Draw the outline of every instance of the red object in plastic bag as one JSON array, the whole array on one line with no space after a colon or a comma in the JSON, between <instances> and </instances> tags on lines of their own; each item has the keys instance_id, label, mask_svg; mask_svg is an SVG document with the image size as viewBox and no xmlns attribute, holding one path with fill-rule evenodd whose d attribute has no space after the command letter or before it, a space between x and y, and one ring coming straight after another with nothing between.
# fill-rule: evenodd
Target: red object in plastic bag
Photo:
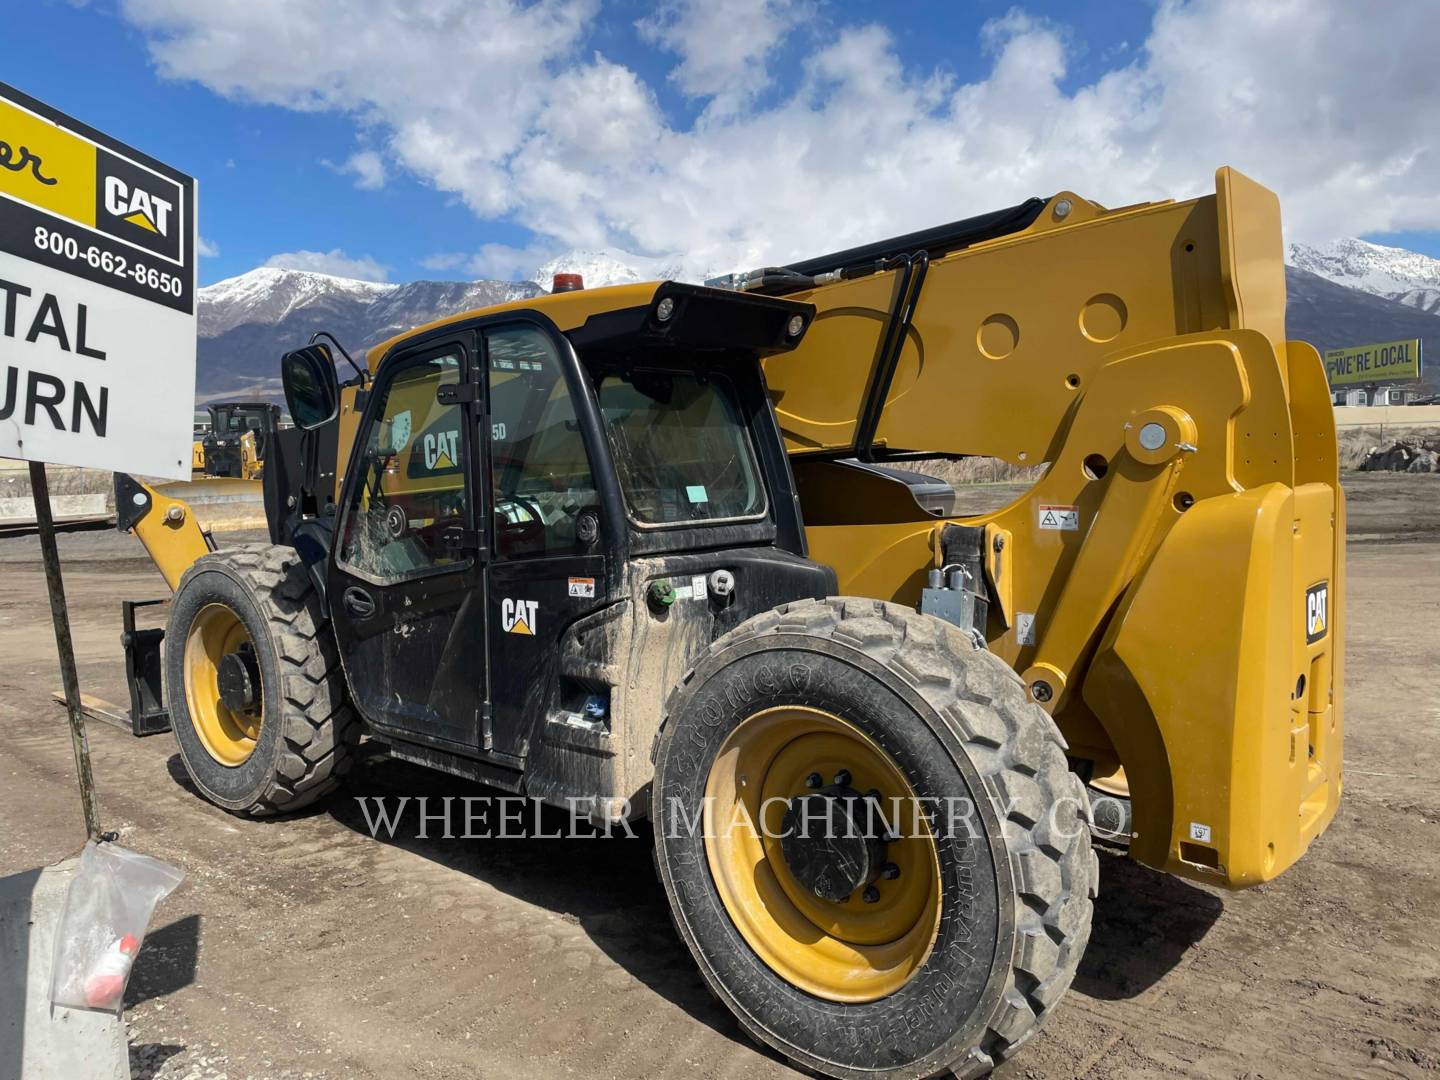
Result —
<instances>
[{"instance_id":1,"label":"red object in plastic bag","mask_svg":"<svg viewBox=\"0 0 1440 1080\"><path fill-rule=\"evenodd\" d=\"M100 956L84 984L84 992L87 1005L94 1009L108 1010L117 1008L128 980L131 965L139 947L139 940L133 934L125 934Z\"/></svg>"},{"instance_id":2,"label":"red object in plastic bag","mask_svg":"<svg viewBox=\"0 0 1440 1080\"><path fill-rule=\"evenodd\" d=\"M155 905L178 885L184 874L165 862L127 850L115 844L88 842L81 855L79 869L70 884L56 937L50 1001L56 1006L120 1012L134 960L140 949Z\"/></svg>"}]
</instances>

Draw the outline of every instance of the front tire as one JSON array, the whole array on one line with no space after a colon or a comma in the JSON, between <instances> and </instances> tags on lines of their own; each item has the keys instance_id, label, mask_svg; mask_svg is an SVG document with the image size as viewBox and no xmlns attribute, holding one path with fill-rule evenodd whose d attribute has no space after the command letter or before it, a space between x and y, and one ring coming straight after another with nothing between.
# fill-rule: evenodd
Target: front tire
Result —
<instances>
[{"instance_id":1,"label":"front tire","mask_svg":"<svg viewBox=\"0 0 1440 1080\"><path fill-rule=\"evenodd\" d=\"M233 812L256 817L298 810L331 793L350 764L359 729L348 701L335 644L306 569L294 549L275 545L244 545L201 557L184 575L171 606L165 640L166 695L181 758L192 781L206 799Z\"/></svg>"},{"instance_id":2,"label":"front tire","mask_svg":"<svg viewBox=\"0 0 1440 1080\"><path fill-rule=\"evenodd\" d=\"M1083 785L1069 770L1059 732L1008 666L944 622L899 606L867 599L798 602L754 618L715 644L673 696L658 742L653 803L658 866L680 932L709 985L752 1035L810 1071L841 1078L925 1078L950 1069L963 1077L983 1074L1033 1036L1068 987L1087 943L1098 876ZM777 812L793 827L802 804L821 816L868 790L890 808L911 804L931 812L904 829L893 811L879 835L815 851L769 837ZM735 831L739 809L758 810L756 829Z\"/></svg>"}]
</instances>

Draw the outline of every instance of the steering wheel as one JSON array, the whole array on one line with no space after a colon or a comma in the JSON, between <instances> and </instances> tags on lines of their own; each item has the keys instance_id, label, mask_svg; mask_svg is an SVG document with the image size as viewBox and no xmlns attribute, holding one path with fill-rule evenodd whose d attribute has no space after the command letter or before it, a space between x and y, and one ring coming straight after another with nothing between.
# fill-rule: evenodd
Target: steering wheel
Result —
<instances>
[{"instance_id":1,"label":"steering wheel","mask_svg":"<svg viewBox=\"0 0 1440 1080\"><path fill-rule=\"evenodd\" d=\"M523 496L512 493L494 507L496 545L504 555L542 554L546 546L545 531L546 526L538 505ZM528 520L512 522L505 508L511 506L518 507L527 515Z\"/></svg>"},{"instance_id":2,"label":"steering wheel","mask_svg":"<svg viewBox=\"0 0 1440 1080\"><path fill-rule=\"evenodd\" d=\"M503 524L516 526L527 525L534 522L544 526L544 518L539 505L527 497L515 492L507 494L505 498L496 504L495 511L497 515L504 516L503 508L511 504L519 506L528 516L531 521L522 521L514 522L507 520Z\"/></svg>"}]
</instances>

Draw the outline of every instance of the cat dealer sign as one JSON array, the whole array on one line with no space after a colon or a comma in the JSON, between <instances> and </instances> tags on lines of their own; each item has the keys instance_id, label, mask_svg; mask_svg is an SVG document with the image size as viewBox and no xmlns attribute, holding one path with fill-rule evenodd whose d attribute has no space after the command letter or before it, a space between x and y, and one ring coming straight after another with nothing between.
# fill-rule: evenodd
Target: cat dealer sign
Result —
<instances>
[{"instance_id":1,"label":"cat dealer sign","mask_svg":"<svg viewBox=\"0 0 1440 1080\"><path fill-rule=\"evenodd\" d=\"M1326 350L1324 360L1330 385L1334 387L1375 383L1419 380L1422 370L1422 339L1408 339L1346 348Z\"/></svg>"},{"instance_id":2,"label":"cat dealer sign","mask_svg":"<svg viewBox=\"0 0 1440 1080\"><path fill-rule=\"evenodd\" d=\"M0 456L181 479L190 477L196 349L196 184L194 180L0 82Z\"/></svg>"}]
</instances>

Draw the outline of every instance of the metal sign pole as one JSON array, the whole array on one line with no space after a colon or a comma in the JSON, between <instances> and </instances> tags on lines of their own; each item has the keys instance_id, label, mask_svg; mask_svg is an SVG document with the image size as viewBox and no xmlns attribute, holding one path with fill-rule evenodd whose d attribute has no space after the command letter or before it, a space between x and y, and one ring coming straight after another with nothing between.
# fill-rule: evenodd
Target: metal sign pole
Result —
<instances>
[{"instance_id":1,"label":"metal sign pole","mask_svg":"<svg viewBox=\"0 0 1440 1080\"><path fill-rule=\"evenodd\" d=\"M94 840L101 837L84 715L82 711L73 646L49 495L47 474L43 462L29 461L29 472L44 565L78 779L88 839Z\"/></svg>"}]
</instances>

